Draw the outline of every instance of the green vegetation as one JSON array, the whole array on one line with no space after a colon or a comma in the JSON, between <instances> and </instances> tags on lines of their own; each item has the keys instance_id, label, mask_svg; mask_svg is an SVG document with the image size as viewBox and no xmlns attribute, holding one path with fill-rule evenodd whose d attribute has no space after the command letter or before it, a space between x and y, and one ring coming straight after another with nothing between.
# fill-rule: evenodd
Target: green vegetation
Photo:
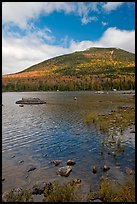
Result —
<instances>
[{"instance_id":1,"label":"green vegetation","mask_svg":"<svg viewBox=\"0 0 137 204\"><path fill-rule=\"evenodd\" d=\"M102 133L106 134L106 137L103 137L100 148L101 154L101 156L104 156L105 147L107 147L108 154L109 154L113 155L116 160L117 158L117 156L124 153L125 151L126 146L125 145L122 141L121 143L121 136L119 135L122 135L124 130L126 130L127 127L135 123L135 112L134 108L128 107L118 107L117 110L114 110L107 114L97 114L97 112L91 112L87 114L85 119L86 123L89 126L93 122L98 131L102 132ZM118 139L117 137L118 135Z\"/></svg>"},{"instance_id":2,"label":"green vegetation","mask_svg":"<svg viewBox=\"0 0 137 204\"><path fill-rule=\"evenodd\" d=\"M104 202L135 202L135 187L133 181L129 181L125 182L125 184L120 186L115 184L116 185L112 185L111 183L112 182L107 179L108 178L103 177L99 185L99 198Z\"/></svg>"},{"instance_id":3,"label":"green vegetation","mask_svg":"<svg viewBox=\"0 0 137 204\"><path fill-rule=\"evenodd\" d=\"M112 90L114 87L118 90L124 90L135 89L135 55L120 49L112 48L92 48L84 51L76 52L69 54L53 58L40 63L28 68L23 71L16 74L6 75L2 77L2 91L46 91L50 90L50 91L58 89L62 91L69 90L67 91L76 90Z\"/></svg>"},{"instance_id":4,"label":"green vegetation","mask_svg":"<svg viewBox=\"0 0 137 204\"><path fill-rule=\"evenodd\" d=\"M102 177L100 181L98 187L98 192L90 191L87 196L87 200L95 200L93 199L97 198L103 201L104 202L135 202L135 185L133 180L130 180L132 179L126 181L122 184L114 183L116 182L112 181L106 177Z\"/></svg>"},{"instance_id":5,"label":"green vegetation","mask_svg":"<svg viewBox=\"0 0 137 204\"><path fill-rule=\"evenodd\" d=\"M4 195L4 200L6 200L6 202L33 202L32 194L30 190L24 189L17 189L19 190L15 189L12 189L10 192L6 193L5 197Z\"/></svg>"},{"instance_id":6,"label":"green vegetation","mask_svg":"<svg viewBox=\"0 0 137 204\"><path fill-rule=\"evenodd\" d=\"M135 186L134 182L131 178L127 180L122 184L115 183L115 182L110 180L106 177L102 177L98 185L98 191L94 191L90 190L90 192L85 195L85 193L81 195L81 189L75 184L72 181L62 184L56 181L51 184L50 189L48 184L45 188L45 189L42 202L82 202L83 200L83 195L87 201L92 200L99 199L103 201L104 202L135 202ZM30 190L24 189L19 190L15 191L15 189L12 189L11 191L7 193L4 197L3 202L34 202L32 195Z\"/></svg>"},{"instance_id":7,"label":"green vegetation","mask_svg":"<svg viewBox=\"0 0 137 204\"><path fill-rule=\"evenodd\" d=\"M61 185L60 183L56 182L54 182L51 189L47 188L49 187L45 188L44 194L44 198L43 201L46 202L74 202L78 201L78 196L76 192L76 186L71 182L66 183Z\"/></svg>"},{"instance_id":8,"label":"green vegetation","mask_svg":"<svg viewBox=\"0 0 137 204\"><path fill-rule=\"evenodd\" d=\"M98 114L95 112L86 114L86 119L85 119L87 124L94 123L98 129L102 132L107 134L108 136L112 136L116 134L120 131L121 135L125 129L129 126L135 122L135 112L134 108L128 107L118 107L118 109L116 110L112 110L111 113L105 114Z\"/></svg>"}]
</instances>

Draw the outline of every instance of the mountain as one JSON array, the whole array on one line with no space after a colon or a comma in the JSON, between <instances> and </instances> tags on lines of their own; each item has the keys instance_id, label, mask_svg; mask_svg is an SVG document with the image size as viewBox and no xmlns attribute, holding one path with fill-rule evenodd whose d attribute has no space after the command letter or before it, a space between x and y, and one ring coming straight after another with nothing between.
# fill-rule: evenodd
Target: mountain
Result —
<instances>
[{"instance_id":1,"label":"mountain","mask_svg":"<svg viewBox=\"0 0 137 204\"><path fill-rule=\"evenodd\" d=\"M6 75L2 77L2 85L3 91L37 91L44 90L42 91L53 90L102 90L111 90L114 88L121 90L134 89L135 83L135 54L116 48L93 48L95 47L84 50L86 51L80 51L52 58L30 67L18 73L14 74Z\"/></svg>"}]
</instances>

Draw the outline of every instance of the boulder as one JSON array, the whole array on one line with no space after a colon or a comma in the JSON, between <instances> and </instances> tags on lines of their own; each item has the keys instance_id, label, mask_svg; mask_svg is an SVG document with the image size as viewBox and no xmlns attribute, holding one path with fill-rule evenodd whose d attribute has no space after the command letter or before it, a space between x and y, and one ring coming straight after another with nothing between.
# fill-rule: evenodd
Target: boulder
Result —
<instances>
[{"instance_id":1,"label":"boulder","mask_svg":"<svg viewBox=\"0 0 137 204\"><path fill-rule=\"evenodd\" d=\"M68 160L67 163L67 165L71 166L75 164L75 161L73 160Z\"/></svg>"},{"instance_id":2,"label":"boulder","mask_svg":"<svg viewBox=\"0 0 137 204\"><path fill-rule=\"evenodd\" d=\"M72 166L67 166L59 168L57 173L58 175L68 177L69 175L72 170Z\"/></svg>"}]
</instances>

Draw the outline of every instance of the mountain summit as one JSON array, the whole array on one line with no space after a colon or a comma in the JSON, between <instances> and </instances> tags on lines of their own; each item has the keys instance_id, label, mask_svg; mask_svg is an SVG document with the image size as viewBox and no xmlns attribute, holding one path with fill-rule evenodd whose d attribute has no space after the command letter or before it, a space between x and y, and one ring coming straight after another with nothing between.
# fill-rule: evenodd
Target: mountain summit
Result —
<instances>
[{"instance_id":1,"label":"mountain summit","mask_svg":"<svg viewBox=\"0 0 137 204\"><path fill-rule=\"evenodd\" d=\"M58 90L56 89L63 90L111 90L114 88L121 90L134 89L135 75L135 54L128 52L118 48L98 48L94 47L81 51L77 51L73 53L60 56L49 59L32 66L28 68L21 72L14 74L6 75L2 77L2 85L3 91L37 91Z\"/></svg>"}]
</instances>

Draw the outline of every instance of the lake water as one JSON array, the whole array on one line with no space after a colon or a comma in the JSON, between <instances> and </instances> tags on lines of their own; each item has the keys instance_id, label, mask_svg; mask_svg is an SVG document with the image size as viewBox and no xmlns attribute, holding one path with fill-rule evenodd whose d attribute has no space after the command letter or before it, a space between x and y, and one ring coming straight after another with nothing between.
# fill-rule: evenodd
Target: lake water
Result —
<instances>
[{"instance_id":1,"label":"lake water","mask_svg":"<svg viewBox=\"0 0 137 204\"><path fill-rule=\"evenodd\" d=\"M103 159L100 153L101 149L100 145L104 135L96 131L95 125L87 126L85 120L86 114L94 109L100 113L107 112L121 105L130 105L134 107L134 100L132 94L119 94L111 92L108 94L96 94L93 92L87 92L81 91L79 92L21 92L3 93L2 96L2 159L2 176L5 180L2 185L2 190L4 191L16 187L30 187L37 181L49 181L58 180L62 182L70 180L74 178L80 178L87 189L94 187L96 187L100 177L104 174L116 180L123 179L124 181L126 174L125 167L135 168L135 134L128 131L124 133L124 140L126 144L126 150L124 154L115 159L111 155L105 154ZM15 102L23 97L37 97L47 101L47 104L35 105L24 105L24 107L19 107ZM65 166L68 159L74 159L76 162L69 177L62 177L57 175L56 172L60 166ZM55 159L62 160L61 164L59 166L55 166L50 162ZM109 165L110 169L107 173L103 173L102 168L104 164ZM92 174L92 166L97 165L97 174ZM35 171L27 172L30 167L36 167ZM77 100L73 100L76 95ZM130 130L134 128L130 126ZM21 159L24 161L20 163Z\"/></svg>"}]
</instances>

